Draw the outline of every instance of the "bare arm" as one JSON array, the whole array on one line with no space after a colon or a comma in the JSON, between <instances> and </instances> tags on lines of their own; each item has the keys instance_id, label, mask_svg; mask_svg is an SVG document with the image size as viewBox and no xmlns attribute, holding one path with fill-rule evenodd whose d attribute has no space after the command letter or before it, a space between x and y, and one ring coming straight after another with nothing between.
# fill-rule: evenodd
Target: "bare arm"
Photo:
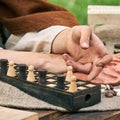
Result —
<instances>
[{"instance_id":1,"label":"bare arm","mask_svg":"<svg viewBox=\"0 0 120 120\"><path fill-rule=\"evenodd\" d=\"M74 69L75 70L79 72L87 73L89 72L88 80L90 80L97 76L100 72L104 66L112 60L112 57L107 50L99 38L93 33L89 27L90 26L74 26L76 27L68 28L66 29L59 34L54 41L53 44L52 52L55 53L66 53L68 54L67 59L65 55L65 58L67 65L72 65Z\"/></svg>"},{"instance_id":2,"label":"bare arm","mask_svg":"<svg viewBox=\"0 0 120 120\"><path fill-rule=\"evenodd\" d=\"M16 63L20 64L22 63L28 65L34 65L35 68L42 68L46 69L51 72L56 73L62 73L66 72L66 64L64 60L62 55L58 54L47 54L40 52L42 53L31 52L15 51L10 50L6 50L2 49L4 50L0 50L0 59L6 59L14 61Z\"/></svg>"}]
</instances>

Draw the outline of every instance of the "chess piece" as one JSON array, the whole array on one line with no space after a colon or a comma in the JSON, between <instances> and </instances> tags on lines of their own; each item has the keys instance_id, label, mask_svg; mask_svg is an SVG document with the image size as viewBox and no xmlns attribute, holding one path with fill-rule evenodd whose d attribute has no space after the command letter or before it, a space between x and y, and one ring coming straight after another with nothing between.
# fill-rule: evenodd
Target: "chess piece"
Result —
<instances>
[{"instance_id":1,"label":"chess piece","mask_svg":"<svg viewBox=\"0 0 120 120\"><path fill-rule=\"evenodd\" d=\"M114 54L120 53L120 44L114 44Z\"/></svg>"},{"instance_id":2,"label":"chess piece","mask_svg":"<svg viewBox=\"0 0 120 120\"><path fill-rule=\"evenodd\" d=\"M38 80L38 84L45 84L46 82L46 78L47 70L45 69L38 69L38 76L39 76Z\"/></svg>"},{"instance_id":3,"label":"chess piece","mask_svg":"<svg viewBox=\"0 0 120 120\"><path fill-rule=\"evenodd\" d=\"M6 59L0 59L0 75L6 75L7 73L8 66L7 66L8 64L8 60Z\"/></svg>"},{"instance_id":4,"label":"chess piece","mask_svg":"<svg viewBox=\"0 0 120 120\"><path fill-rule=\"evenodd\" d=\"M18 79L21 80L26 81L27 75L26 70L27 72L27 66L24 64L19 64L18 67Z\"/></svg>"},{"instance_id":5,"label":"chess piece","mask_svg":"<svg viewBox=\"0 0 120 120\"><path fill-rule=\"evenodd\" d=\"M13 61L9 61L8 65L7 76L14 77L16 76L16 74L14 66L15 66Z\"/></svg>"},{"instance_id":6,"label":"chess piece","mask_svg":"<svg viewBox=\"0 0 120 120\"><path fill-rule=\"evenodd\" d=\"M57 74L57 88L64 90L65 88L65 84L64 83L65 79L65 75L61 74Z\"/></svg>"},{"instance_id":7,"label":"chess piece","mask_svg":"<svg viewBox=\"0 0 120 120\"><path fill-rule=\"evenodd\" d=\"M70 83L71 78L73 75L73 71L71 70L73 70L72 66L68 66L67 68L67 72L65 81L69 81Z\"/></svg>"},{"instance_id":8,"label":"chess piece","mask_svg":"<svg viewBox=\"0 0 120 120\"><path fill-rule=\"evenodd\" d=\"M77 92L77 87L76 80L76 76L72 76L71 79L71 81L70 86L68 91L71 92Z\"/></svg>"},{"instance_id":9,"label":"chess piece","mask_svg":"<svg viewBox=\"0 0 120 120\"><path fill-rule=\"evenodd\" d=\"M27 81L34 82L35 80L34 70L34 66L32 65L31 64L28 68Z\"/></svg>"}]
</instances>

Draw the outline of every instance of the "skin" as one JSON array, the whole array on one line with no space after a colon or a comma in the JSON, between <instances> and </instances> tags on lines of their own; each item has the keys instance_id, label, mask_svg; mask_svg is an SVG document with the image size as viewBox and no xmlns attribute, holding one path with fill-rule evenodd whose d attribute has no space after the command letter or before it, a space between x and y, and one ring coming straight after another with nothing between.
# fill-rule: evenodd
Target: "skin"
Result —
<instances>
[{"instance_id":1,"label":"skin","mask_svg":"<svg viewBox=\"0 0 120 120\"><path fill-rule=\"evenodd\" d=\"M42 68L46 69L51 72L56 73L63 73L67 71L67 65L72 65L74 69L74 71L85 73L89 73L88 78L88 80L90 80L96 77L102 69L105 64L109 63L112 59L111 55L108 52L105 47L101 42L98 37L94 35L91 30L90 27L86 26L76 26L74 27L65 29L65 30L58 34L53 42L51 54L47 54L43 53L20 51L4 50L0 50L0 59L6 59L14 61L14 62L19 64L22 63L28 65L32 65L36 68ZM62 39L62 43L61 41Z\"/></svg>"},{"instance_id":2,"label":"skin","mask_svg":"<svg viewBox=\"0 0 120 120\"><path fill-rule=\"evenodd\" d=\"M32 52L18 51L6 50L2 49L4 50L0 50L0 59L8 59L8 61L12 61L11 60L15 62L13 63L22 64L26 64L27 66L32 65L36 68L38 69L41 68L46 69L51 72L54 73L62 73L66 72L67 67L64 58L63 60L63 56L60 54L50 54L40 53Z\"/></svg>"},{"instance_id":3,"label":"skin","mask_svg":"<svg viewBox=\"0 0 120 120\"><path fill-rule=\"evenodd\" d=\"M91 31L90 27L86 26L74 26L76 27L69 28L63 31L62 33L57 36L53 44L53 47L52 52L55 53L68 53L63 55L65 60L67 64L73 66L74 70L78 72L89 73L87 80L91 80L95 78L101 71L105 65L109 63L112 59L112 57L103 44L99 38ZM62 40L62 44L60 44L61 42L61 38Z\"/></svg>"}]
</instances>

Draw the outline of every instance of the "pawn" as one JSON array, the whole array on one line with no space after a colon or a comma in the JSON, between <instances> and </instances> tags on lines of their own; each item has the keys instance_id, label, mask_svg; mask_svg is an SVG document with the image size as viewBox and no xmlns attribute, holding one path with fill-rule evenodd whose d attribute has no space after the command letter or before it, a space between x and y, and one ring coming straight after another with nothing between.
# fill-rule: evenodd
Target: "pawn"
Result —
<instances>
[{"instance_id":1,"label":"pawn","mask_svg":"<svg viewBox=\"0 0 120 120\"><path fill-rule=\"evenodd\" d=\"M28 70L27 81L34 82L35 80L34 70L34 66L32 65L31 64L28 68Z\"/></svg>"},{"instance_id":2,"label":"pawn","mask_svg":"<svg viewBox=\"0 0 120 120\"><path fill-rule=\"evenodd\" d=\"M65 81L69 81L70 83L71 78L73 75L73 71L71 70L73 70L72 66L68 66L67 68L67 72Z\"/></svg>"},{"instance_id":3,"label":"pawn","mask_svg":"<svg viewBox=\"0 0 120 120\"><path fill-rule=\"evenodd\" d=\"M16 76L16 74L14 66L15 66L13 61L9 61L8 66L7 76L14 77Z\"/></svg>"},{"instance_id":4,"label":"pawn","mask_svg":"<svg viewBox=\"0 0 120 120\"><path fill-rule=\"evenodd\" d=\"M8 65L8 60L6 59L0 59L0 75L5 76L7 75Z\"/></svg>"},{"instance_id":5,"label":"pawn","mask_svg":"<svg viewBox=\"0 0 120 120\"><path fill-rule=\"evenodd\" d=\"M71 81L70 86L68 91L71 92L77 92L78 91L77 88L76 80L76 76L72 76L71 79Z\"/></svg>"},{"instance_id":6,"label":"pawn","mask_svg":"<svg viewBox=\"0 0 120 120\"><path fill-rule=\"evenodd\" d=\"M57 74L57 88L64 90L65 88L65 84L64 83L65 79L65 75L61 74Z\"/></svg>"},{"instance_id":7,"label":"pawn","mask_svg":"<svg viewBox=\"0 0 120 120\"><path fill-rule=\"evenodd\" d=\"M26 81L27 76L26 69L27 71L27 66L24 64L18 64L18 80Z\"/></svg>"},{"instance_id":8,"label":"pawn","mask_svg":"<svg viewBox=\"0 0 120 120\"><path fill-rule=\"evenodd\" d=\"M46 78L47 70L45 69L38 69L38 73L39 79L38 80L38 84L44 84L42 85L46 84Z\"/></svg>"}]
</instances>

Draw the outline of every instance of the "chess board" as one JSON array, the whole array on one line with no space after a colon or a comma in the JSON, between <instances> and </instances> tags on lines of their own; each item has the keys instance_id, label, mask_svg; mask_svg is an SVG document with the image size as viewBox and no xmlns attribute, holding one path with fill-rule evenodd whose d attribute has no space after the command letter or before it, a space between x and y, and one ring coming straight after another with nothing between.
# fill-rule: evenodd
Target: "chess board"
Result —
<instances>
[{"instance_id":1,"label":"chess board","mask_svg":"<svg viewBox=\"0 0 120 120\"><path fill-rule=\"evenodd\" d=\"M6 75L7 69L6 70L2 70L1 66L0 69L0 80L14 86L28 94L36 98L57 106L62 107L69 111L77 111L78 109L86 107L99 103L101 99L101 86L97 84L86 81L80 80L77 79L76 83L77 85L77 89L79 89L75 92L70 92L68 91L70 84L70 82L69 81L65 81L65 75L63 74L54 74L47 71L43 69L37 70L35 70L36 79L34 82L30 82L25 80L25 76L21 79L19 76L18 70L17 73L15 77L10 77ZM27 72L26 73L27 75Z\"/></svg>"},{"instance_id":2,"label":"chess board","mask_svg":"<svg viewBox=\"0 0 120 120\"><path fill-rule=\"evenodd\" d=\"M119 38L118 40L114 40L110 41L112 40L104 41L103 42L104 44L108 50L111 54L115 54L120 53L120 43Z\"/></svg>"}]
</instances>

